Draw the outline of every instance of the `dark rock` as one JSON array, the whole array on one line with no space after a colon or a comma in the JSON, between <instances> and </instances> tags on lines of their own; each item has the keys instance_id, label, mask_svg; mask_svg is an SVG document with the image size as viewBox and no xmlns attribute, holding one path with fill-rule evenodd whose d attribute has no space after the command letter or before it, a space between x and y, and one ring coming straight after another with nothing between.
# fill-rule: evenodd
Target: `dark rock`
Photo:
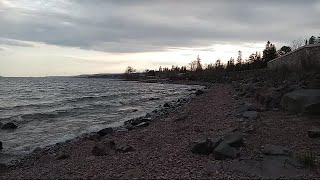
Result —
<instances>
[{"instance_id":1,"label":"dark rock","mask_svg":"<svg viewBox=\"0 0 320 180\"><path fill-rule=\"evenodd\" d=\"M267 155L282 155L287 156L291 155L291 151L287 148L280 146L269 144L268 144L264 146L263 153Z\"/></svg>"},{"instance_id":2,"label":"dark rock","mask_svg":"<svg viewBox=\"0 0 320 180\"><path fill-rule=\"evenodd\" d=\"M148 100L152 101L155 100L159 100L161 98L155 97L153 97Z\"/></svg>"},{"instance_id":3,"label":"dark rock","mask_svg":"<svg viewBox=\"0 0 320 180\"><path fill-rule=\"evenodd\" d=\"M168 103L166 103L162 106L166 108L170 107L172 106Z\"/></svg>"},{"instance_id":4,"label":"dark rock","mask_svg":"<svg viewBox=\"0 0 320 180\"><path fill-rule=\"evenodd\" d=\"M132 112L137 112L139 110L137 109L133 109Z\"/></svg>"},{"instance_id":5,"label":"dark rock","mask_svg":"<svg viewBox=\"0 0 320 180\"><path fill-rule=\"evenodd\" d=\"M138 127L146 127L150 125L150 123L148 122L142 122L139 124L135 126Z\"/></svg>"},{"instance_id":6,"label":"dark rock","mask_svg":"<svg viewBox=\"0 0 320 180\"><path fill-rule=\"evenodd\" d=\"M4 149L3 148L2 141L0 141L0 150Z\"/></svg>"},{"instance_id":7,"label":"dark rock","mask_svg":"<svg viewBox=\"0 0 320 180\"><path fill-rule=\"evenodd\" d=\"M142 122L140 118L136 118L136 119L131 120L131 125L135 126L141 123Z\"/></svg>"},{"instance_id":8,"label":"dark rock","mask_svg":"<svg viewBox=\"0 0 320 180\"><path fill-rule=\"evenodd\" d=\"M124 127L128 130L129 130L129 131L134 129L136 127L130 124L128 124Z\"/></svg>"},{"instance_id":9,"label":"dark rock","mask_svg":"<svg viewBox=\"0 0 320 180\"><path fill-rule=\"evenodd\" d=\"M308 130L308 137L311 138L319 138L320 136L320 129L310 129L312 130Z\"/></svg>"},{"instance_id":10,"label":"dark rock","mask_svg":"<svg viewBox=\"0 0 320 180\"><path fill-rule=\"evenodd\" d=\"M314 115L318 115L319 117L320 113L320 102L317 103L309 104L305 106L305 113L307 114Z\"/></svg>"},{"instance_id":11,"label":"dark rock","mask_svg":"<svg viewBox=\"0 0 320 180\"><path fill-rule=\"evenodd\" d=\"M101 139L101 135L100 135L96 133L91 133L93 134L89 134L87 138L92 141L96 141Z\"/></svg>"},{"instance_id":12,"label":"dark rock","mask_svg":"<svg viewBox=\"0 0 320 180\"><path fill-rule=\"evenodd\" d=\"M204 91L200 90L197 90L195 93L196 97L197 96L204 94Z\"/></svg>"},{"instance_id":13,"label":"dark rock","mask_svg":"<svg viewBox=\"0 0 320 180\"><path fill-rule=\"evenodd\" d=\"M149 122L153 119L151 117L147 117L149 118L145 117L140 120L143 122Z\"/></svg>"},{"instance_id":14,"label":"dark rock","mask_svg":"<svg viewBox=\"0 0 320 180\"><path fill-rule=\"evenodd\" d=\"M0 175L5 173L9 172L9 169L7 165L2 163L0 163Z\"/></svg>"},{"instance_id":15,"label":"dark rock","mask_svg":"<svg viewBox=\"0 0 320 180\"><path fill-rule=\"evenodd\" d=\"M212 153L213 149L212 145L212 141L210 139L206 138L199 138L194 140L193 140L191 144L191 152L195 154L202 154L207 155Z\"/></svg>"},{"instance_id":16,"label":"dark rock","mask_svg":"<svg viewBox=\"0 0 320 180\"><path fill-rule=\"evenodd\" d=\"M17 127L17 125L13 124L15 123L10 122L5 124L0 128L3 129L7 129L5 130L12 129L16 129Z\"/></svg>"},{"instance_id":17,"label":"dark rock","mask_svg":"<svg viewBox=\"0 0 320 180\"><path fill-rule=\"evenodd\" d=\"M242 132L238 131L231 133L226 136L225 137L223 141L223 143L227 144L233 147L239 147L244 145L243 136Z\"/></svg>"},{"instance_id":18,"label":"dark rock","mask_svg":"<svg viewBox=\"0 0 320 180\"><path fill-rule=\"evenodd\" d=\"M239 152L236 148L230 146L226 143L223 142L221 143L214 149L213 154L215 158L215 159L219 160L223 160L229 158L234 159L238 157L240 153Z\"/></svg>"},{"instance_id":19,"label":"dark rock","mask_svg":"<svg viewBox=\"0 0 320 180\"><path fill-rule=\"evenodd\" d=\"M246 118L254 120L257 119L258 115L258 112L256 111L246 111L242 113L242 115L245 119Z\"/></svg>"},{"instance_id":20,"label":"dark rock","mask_svg":"<svg viewBox=\"0 0 320 180\"><path fill-rule=\"evenodd\" d=\"M320 100L320 89L304 89L302 90L297 90L286 94L282 97L281 102L282 107L286 110L291 111L289 112L304 113L308 113L308 110L312 112L317 110L319 106Z\"/></svg>"},{"instance_id":21,"label":"dark rock","mask_svg":"<svg viewBox=\"0 0 320 180\"><path fill-rule=\"evenodd\" d=\"M92 150L92 154L95 156L99 156L112 155L115 153L115 145L114 141L108 141L105 143L98 143L94 146Z\"/></svg>"},{"instance_id":22,"label":"dark rock","mask_svg":"<svg viewBox=\"0 0 320 180\"><path fill-rule=\"evenodd\" d=\"M104 136L109 134L112 135L113 133L113 129L109 127L110 128L105 128L97 132L97 134L101 135L99 136Z\"/></svg>"},{"instance_id":23,"label":"dark rock","mask_svg":"<svg viewBox=\"0 0 320 180\"><path fill-rule=\"evenodd\" d=\"M124 143L120 143L118 144L117 142L115 149L117 152L125 153L128 152L134 151L133 147L128 145L129 144Z\"/></svg>"},{"instance_id":24,"label":"dark rock","mask_svg":"<svg viewBox=\"0 0 320 180\"><path fill-rule=\"evenodd\" d=\"M70 158L70 155L66 153L62 153L64 152L61 153L56 156L57 161L58 160L62 160Z\"/></svg>"}]
</instances>

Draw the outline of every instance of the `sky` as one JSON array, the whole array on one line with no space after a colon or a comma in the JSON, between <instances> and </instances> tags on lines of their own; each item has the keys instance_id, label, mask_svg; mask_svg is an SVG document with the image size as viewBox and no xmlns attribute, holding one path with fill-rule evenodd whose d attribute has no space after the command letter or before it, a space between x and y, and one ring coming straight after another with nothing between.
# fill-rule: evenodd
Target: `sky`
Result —
<instances>
[{"instance_id":1,"label":"sky","mask_svg":"<svg viewBox=\"0 0 320 180\"><path fill-rule=\"evenodd\" d=\"M244 58L257 51L261 52L269 39L278 49L285 45L291 45L293 40L308 38L312 35L319 36L320 30L320 0L216 0L176 0L49 0L0 0L0 76L38 76L71 75L101 73L122 73L127 66L132 66L140 71L147 69L157 69L161 66L166 67L187 65L199 55L203 64L213 63L220 58L225 63L232 57L236 58L239 50L243 53Z\"/></svg>"}]
</instances>

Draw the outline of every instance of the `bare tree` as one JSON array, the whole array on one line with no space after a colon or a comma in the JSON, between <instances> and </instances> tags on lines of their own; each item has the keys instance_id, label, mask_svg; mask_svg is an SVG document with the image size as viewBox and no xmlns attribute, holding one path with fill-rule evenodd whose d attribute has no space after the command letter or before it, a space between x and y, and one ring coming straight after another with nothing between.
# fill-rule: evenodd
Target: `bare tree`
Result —
<instances>
[{"instance_id":1,"label":"bare tree","mask_svg":"<svg viewBox=\"0 0 320 180\"><path fill-rule=\"evenodd\" d=\"M128 75L136 72L136 69L132 68L134 67L128 66L125 71L125 74L129 74Z\"/></svg>"},{"instance_id":2,"label":"bare tree","mask_svg":"<svg viewBox=\"0 0 320 180\"><path fill-rule=\"evenodd\" d=\"M291 44L291 49L294 50L295 50L305 45L305 40L303 38L299 38L297 39L292 41Z\"/></svg>"}]
</instances>

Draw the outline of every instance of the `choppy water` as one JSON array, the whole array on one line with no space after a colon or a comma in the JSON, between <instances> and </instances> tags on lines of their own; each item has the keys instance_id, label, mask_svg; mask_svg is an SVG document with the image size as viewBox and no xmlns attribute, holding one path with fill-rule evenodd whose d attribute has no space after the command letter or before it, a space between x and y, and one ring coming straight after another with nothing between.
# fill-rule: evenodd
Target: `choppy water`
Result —
<instances>
[{"instance_id":1,"label":"choppy water","mask_svg":"<svg viewBox=\"0 0 320 180\"><path fill-rule=\"evenodd\" d=\"M9 122L14 122L18 125L18 129L10 131L0 129L0 140L5 144L1 154L22 154L27 153L38 147L42 147L59 142L74 138L88 132L96 131L108 126L116 126L121 125L124 121L135 117L142 116L153 110L158 106L176 99L186 97L192 92L187 90L194 88L200 88L200 86L169 84L143 83L132 82L104 79L61 78L60 78L0 78L0 122L4 123ZM149 100L154 97L157 100Z\"/></svg>"}]
</instances>

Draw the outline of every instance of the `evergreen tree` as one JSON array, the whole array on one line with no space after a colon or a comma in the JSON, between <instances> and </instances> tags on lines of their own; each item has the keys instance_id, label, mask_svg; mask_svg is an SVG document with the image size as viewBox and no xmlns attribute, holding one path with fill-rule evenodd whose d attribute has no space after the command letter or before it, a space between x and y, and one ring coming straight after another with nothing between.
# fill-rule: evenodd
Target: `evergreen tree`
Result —
<instances>
[{"instance_id":1,"label":"evergreen tree","mask_svg":"<svg viewBox=\"0 0 320 180\"><path fill-rule=\"evenodd\" d=\"M269 40L266 45L266 47L263 52L263 61L266 63L276 58L277 58L277 53L276 48Z\"/></svg>"}]
</instances>

